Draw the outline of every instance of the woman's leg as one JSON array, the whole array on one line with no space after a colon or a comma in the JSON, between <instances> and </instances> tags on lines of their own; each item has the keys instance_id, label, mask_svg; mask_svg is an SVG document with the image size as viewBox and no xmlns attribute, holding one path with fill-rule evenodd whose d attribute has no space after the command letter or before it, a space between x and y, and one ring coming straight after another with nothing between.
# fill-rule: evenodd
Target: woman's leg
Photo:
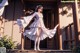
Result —
<instances>
[{"instance_id":1,"label":"woman's leg","mask_svg":"<svg viewBox=\"0 0 80 53\"><path fill-rule=\"evenodd\" d=\"M41 28L38 28L38 40L37 49L40 50L40 40Z\"/></svg>"},{"instance_id":2,"label":"woman's leg","mask_svg":"<svg viewBox=\"0 0 80 53\"><path fill-rule=\"evenodd\" d=\"M36 50L37 43L38 41L38 37L36 37L34 46L34 50Z\"/></svg>"},{"instance_id":3,"label":"woman's leg","mask_svg":"<svg viewBox=\"0 0 80 53\"><path fill-rule=\"evenodd\" d=\"M34 50L38 49L36 48L38 41L38 29L37 27L36 39L35 38Z\"/></svg>"},{"instance_id":4,"label":"woman's leg","mask_svg":"<svg viewBox=\"0 0 80 53\"><path fill-rule=\"evenodd\" d=\"M40 47L40 35L41 29L39 28L37 28L36 38L35 41L34 50L36 50L36 45L37 47L37 49L40 50L39 45Z\"/></svg>"},{"instance_id":5,"label":"woman's leg","mask_svg":"<svg viewBox=\"0 0 80 53\"><path fill-rule=\"evenodd\" d=\"M38 37L38 42L37 49L40 50L40 37Z\"/></svg>"}]
</instances>

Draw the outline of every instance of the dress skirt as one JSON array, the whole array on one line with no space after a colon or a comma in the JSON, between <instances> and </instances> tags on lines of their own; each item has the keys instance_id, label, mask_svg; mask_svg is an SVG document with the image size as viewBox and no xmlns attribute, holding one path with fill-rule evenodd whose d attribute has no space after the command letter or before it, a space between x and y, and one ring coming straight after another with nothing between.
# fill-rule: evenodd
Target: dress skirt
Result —
<instances>
[{"instance_id":1,"label":"dress skirt","mask_svg":"<svg viewBox=\"0 0 80 53\"><path fill-rule=\"evenodd\" d=\"M31 40L35 40L36 38L36 34L38 30L38 28L41 29L40 35L38 36L40 36L40 40L43 40L47 38L47 37L51 38L54 37L55 34L58 26L57 26L53 29L50 30L45 27L43 22L42 18L38 18L40 19L35 21L30 25L30 29L29 30L25 30L23 34L25 34L23 35L27 37Z\"/></svg>"},{"instance_id":2,"label":"dress skirt","mask_svg":"<svg viewBox=\"0 0 80 53\"><path fill-rule=\"evenodd\" d=\"M54 29L50 30L43 28L41 28L40 36L40 40L43 40L47 38L47 37L51 38L54 37L55 34L57 29L56 30L56 26ZM29 38L31 40L35 40L36 39L36 35L38 28L39 27L34 27L36 28L30 28L30 30L25 30L24 34L23 32L24 36L25 36Z\"/></svg>"}]
</instances>

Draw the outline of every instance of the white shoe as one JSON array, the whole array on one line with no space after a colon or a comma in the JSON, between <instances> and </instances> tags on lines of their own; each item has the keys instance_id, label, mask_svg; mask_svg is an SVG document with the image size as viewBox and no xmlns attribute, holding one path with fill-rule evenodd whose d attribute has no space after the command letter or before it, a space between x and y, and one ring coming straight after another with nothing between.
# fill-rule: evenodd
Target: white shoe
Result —
<instances>
[{"instance_id":1,"label":"white shoe","mask_svg":"<svg viewBox=\"0 0 80 53\"><path fill-rule=\"evenodd\" d=\"M34 50L37 50L35 47Z\"/></svg>"}]
</instances>

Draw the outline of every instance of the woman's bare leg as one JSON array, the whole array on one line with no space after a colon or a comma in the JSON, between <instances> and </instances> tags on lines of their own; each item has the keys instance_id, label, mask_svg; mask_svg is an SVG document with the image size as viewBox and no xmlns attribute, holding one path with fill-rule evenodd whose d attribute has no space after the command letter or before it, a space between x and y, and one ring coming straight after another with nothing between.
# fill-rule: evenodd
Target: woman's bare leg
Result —
<instances>
[{"instance_id":1,"label":"woman's bare leg","mask_svg":"<svg viewBox=\"0 0 80 53\"><path fill-rule=\"evenodd\" d=\"M37 43L38 41L38 37L36 37L34 46L34 50L36 50Z\"/></svg>"},{"instance_id":2,"label":"woman's bare leg","mask_svg":"<svg viewBox=\"0 0 80 53\"><path fill-rule=\"evenodd\" d=\"M40 40L41 28L38 28L38 40L37 49L40 50Z\"/></svg>"},{"instance_id":3,"label":"woman's bare leg","mask_svg":"<svg viewBox=\"0 0 80 53\"><path fill-rule=\"evenodd\" d=\"M36 37L34 46L34 50L38 49L37 48L36 45L37 47L38 39L38 28L37 30Z\"/></svg>"},{"instance_id":4,"label":"woman's bare leg","mask_svg":"<svg viewBox=\"0 0 80 53\"><path fill-rule=\"evenodd\" d=\"M41 30L38 28L37 30L35 43L34 48L35 51L36 49L36 45L37 47L37 49L40 50L39 45L40 47L40 34Z\"/></svg>"},{"instance_id":5,"label":"woman's bare leg","mask_svg":"<svg viewBox=\"0 0 80 53\"><path fill-rule=\"evenodd\" d=\"M38 37L38 40L37 49L40 50L40 37Z\"/></svg>"}]
</instances>

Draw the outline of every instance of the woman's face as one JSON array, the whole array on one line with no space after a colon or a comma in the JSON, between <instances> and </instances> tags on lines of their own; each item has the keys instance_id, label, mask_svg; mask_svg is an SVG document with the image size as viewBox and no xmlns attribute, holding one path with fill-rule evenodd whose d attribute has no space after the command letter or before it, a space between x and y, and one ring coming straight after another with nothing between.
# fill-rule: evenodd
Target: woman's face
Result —
<instances>
[{"instance_id":1,"label":"woman's face","mask_svg":"<svg viewBox=\"0 0 80 53\"><path fill-rule=\"evenodd\" d=\"M41 7L38 9L39 10L37 11L42 13L43 11L43 7Z\"/></svg>"}]
</instances>

